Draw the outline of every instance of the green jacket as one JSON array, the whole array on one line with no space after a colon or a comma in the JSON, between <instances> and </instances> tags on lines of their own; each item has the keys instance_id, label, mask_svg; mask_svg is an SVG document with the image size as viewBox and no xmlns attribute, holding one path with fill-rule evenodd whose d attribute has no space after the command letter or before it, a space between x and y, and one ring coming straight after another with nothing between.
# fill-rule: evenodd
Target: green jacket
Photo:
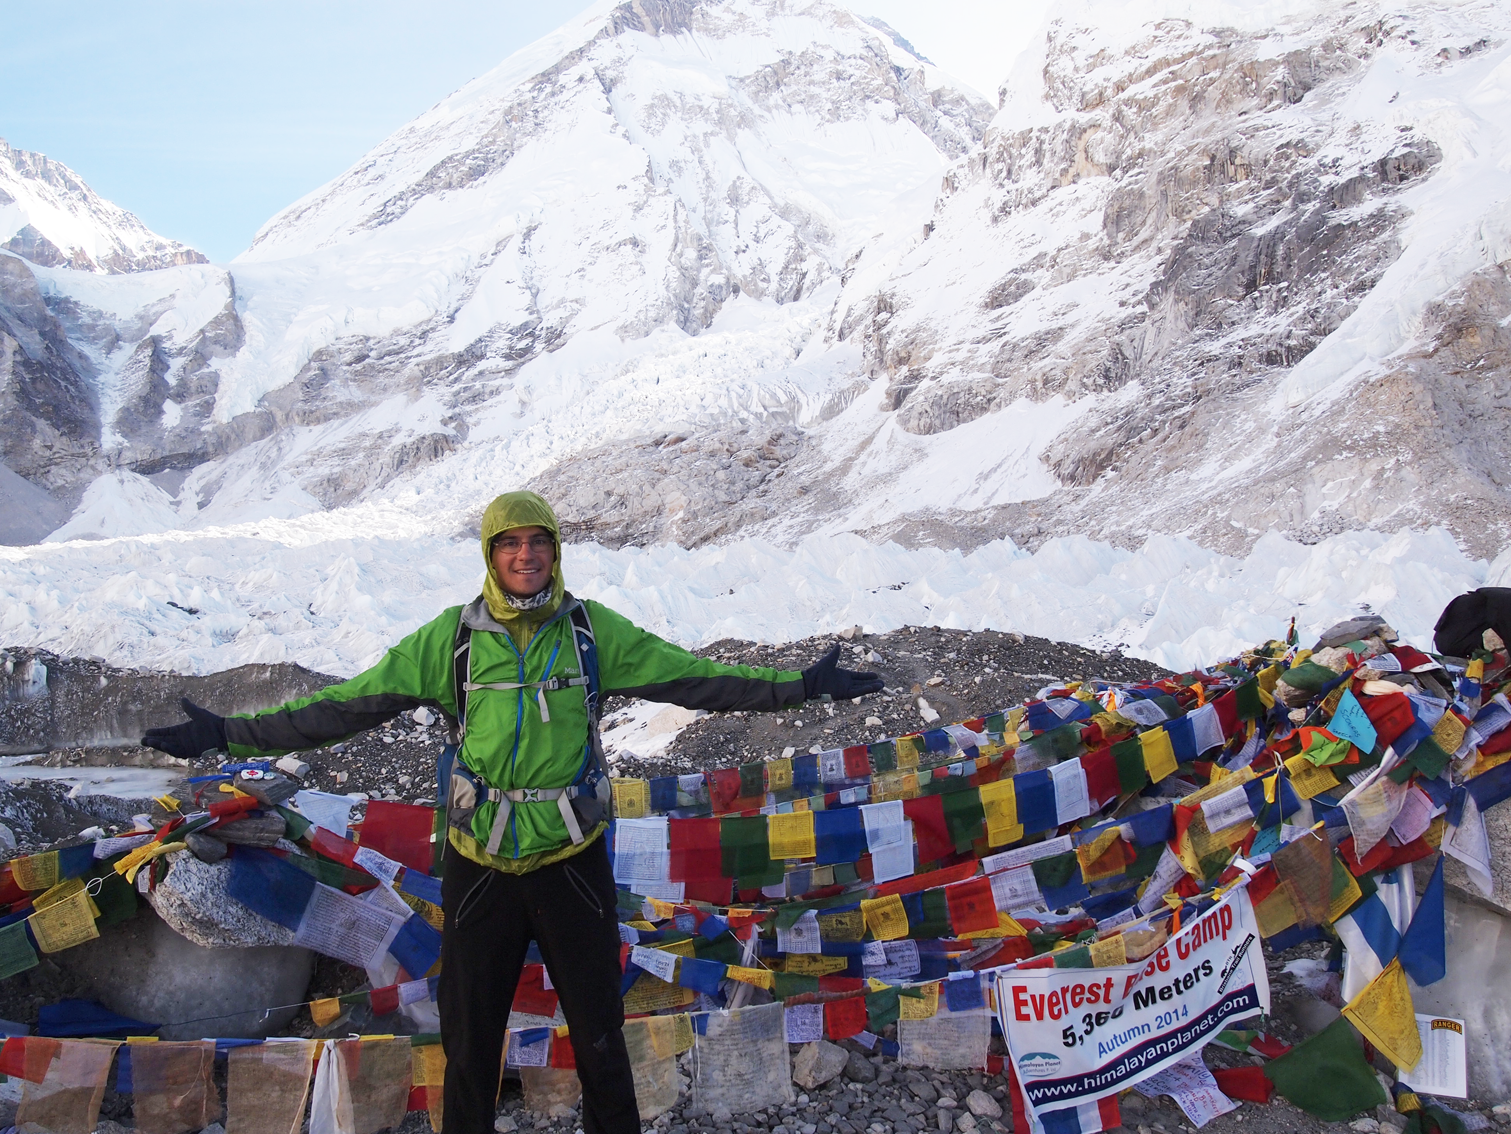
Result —
<instances>
[{"instance_id":1,"label":"green jacket","mask_svg":"<svg viewBox=\"0 0 1511 1134\"><path fill-rule=\"evenodd\" d=\"M457 717L452 657L459 617L470 625L472 681L479 684L541 681L553 676L578 677L568 614L576 600L563 592L563 600L520 649L481 596L466 607L452 607L398 643L371 669L310 696L261 713L226 718L227 739L233 759L264 758L329 744L386 722L399 713L425 704ZM703 659L640 628L606 606L586 601L599 657L601 695L617 694L708 710L778 710L804 701L802 673L722 664ZM585 772L589 755L585 686L544 693L550 721L543 720L533 690L474 690L468 697L462 761L489 786L504 789L565 787ZM504 869L527 869L572 852L571 841L555 802L516 803L500 853L513 861L492 863ZM497 805L485 801L472 818L473 838L485 842ZM458 843L458 849L476 860L483 849Z\"/></svg>"}]
</instances>

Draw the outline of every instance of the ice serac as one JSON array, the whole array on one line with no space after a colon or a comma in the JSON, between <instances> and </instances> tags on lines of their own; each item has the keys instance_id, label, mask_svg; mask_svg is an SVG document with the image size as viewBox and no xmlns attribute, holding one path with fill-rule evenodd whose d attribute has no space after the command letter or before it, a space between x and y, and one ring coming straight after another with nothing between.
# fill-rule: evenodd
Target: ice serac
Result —
<instances>
[{"instance_id":1,"label":"ice serac","mask_svg":"<svg viewBox=\"0 0 1511 1134\"><path fill-rule=\"evenodd\" d=\"M0 247L40 265L111 274L143 271L183 264L207 262L201 252L153 233L133 214L96 194L72 169L41 154L14 148L0 138Z\"/></svg>"},{"instance_id":2,"label":"ice serac","mask_svg":"<svg viewBox=\"0 0 1511 1134\"><path fill-rule=\"evenodd\" d=\"M924 479L947 487L933 508L862 510L878 534L967 540L1008 531L1025 541L1074 530L1132 544L1148 530L1186 531L1208 546L1241 551L1270 528L1310 540L1342 529L1420 527L1441 521L1478 554L1495 554L1511 533L1506 474L1511 400L1511 132L1511 13L1498 4L1146 3L1079 3L1062 7L1001 89L1001 106L983 143L950 169L926 232L901 254L870 266L861 258L836 309L830 340L859 347L872 389L831 426L830 468L890 467L897 484ZM1048 472L1050 484L998 504L982 493L982 477L952 475L960 452L1039 431L1030 461L984 475L986 483ZM878 480L851 477L850 498L863 502ZM835 516L844 501L825 498L806 506ZM1079 411L1042 420L1058 400Z\"/></svg>"}]
</instances>

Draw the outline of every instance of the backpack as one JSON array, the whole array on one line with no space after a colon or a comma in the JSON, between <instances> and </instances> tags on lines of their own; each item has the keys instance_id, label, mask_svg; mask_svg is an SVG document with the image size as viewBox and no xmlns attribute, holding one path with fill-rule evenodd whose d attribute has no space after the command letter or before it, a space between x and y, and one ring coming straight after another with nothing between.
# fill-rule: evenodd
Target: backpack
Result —
<instances>
[{"instance_id":1,"label":"backpack","mask_svg":"<svg viewBox=\"0 0 1511 1134\"><path fill-rule=\"evenodd\" d=\"M438 799L445 801L447 824L469 832L476 808L485 800L499 804L486 847L489 854L496 854L514 802L556 801L573 844L584 842L587 833L610 815L612 792L600 737L600 685L596 640L585 605L567 594L572 643L577 663L577 678L552 677L540 682L476 684L470 680L471 629L460 616L453 646L454 695L458 711L452 738L440 755L437 766ZM583 688L588 718L588 737L581 766L572 784L561 788L504 790L488 786L462 762L459 755L465 736L467 694L474 689L535 689L544 720L549 721L543 693L576 686Z\"/></svg>"},{"instance_id":2,"label":"backpack","mask_svg":"<svg viewBox=\"0 0 1511 1134\"><path fill-rule=\"evenodd\" d=\"M1475 652L1483 649L1483 634L1486 629L1494 629L1506 643L1511 643L1511 587L1483 587L1454 598L1444 609L1435 627L1434 641L1438 654L1467 659Z\"/></svg>"}]
</instances>

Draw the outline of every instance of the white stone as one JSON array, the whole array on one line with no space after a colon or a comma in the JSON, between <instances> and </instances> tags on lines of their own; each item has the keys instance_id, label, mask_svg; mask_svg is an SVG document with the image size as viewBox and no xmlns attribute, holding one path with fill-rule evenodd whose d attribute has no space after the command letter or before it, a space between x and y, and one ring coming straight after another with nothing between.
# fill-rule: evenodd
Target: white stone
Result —
<instances>
[{"instance_id":1,"label":"white stone","mask_svg":"<svg viewBox=\"0 0 1511 1134\"><path fill-rule=\"evenodd\" d=\"M516 1122L510 1115L500 1115L495 1119L494 1126L494 1130L499 1134L510 1134L518 1129Z\"/></svg>"},{"instance_id":2,"label":"white stone","mask_svg":"<svg viewBox=\"0 0 1511 1134\"><path fill-rule=\"evenodd\" d=\"M815 1089L840 1075L847 1064L849 1056L846 1050L830 1042L822 1040L806 1044L800 1049L793 1061L792 1078L797 1085L808 1090Z\"/></svg>"},{"instance_id":3,"label":"white stone","mask_svg":"<svg viewBox=\"0 0 1511 1134\"><path fill-rule=\"evenodd\" d=\"M436 714L427 706L421 706L414 709L411 715L415 723L423 727L427 727L435 723L438 718Z\"/></svg>"},{"instance_id":4,"label":"white stone","mask_svg":"<svg viewBox=\"0 0 1511 1134\"><path fill-rule=\"evenodd\" d=\"M999 1103L983 1090L975 1089L967 1096L966 1105L972 1114L979 1118L983 1117L993 1119L1001 1117L1003 1112Z\"/></svg>"},{"instance_id":5,"label":"white stone","mask_svg":"<svg viewBox=\"0 0 1511 1134\"><path fill-rule=\"evenodd\" d=\"M309 764L291 755L287 755L280 758L275 765L277 769L289 775L302 780L308 777L310 770Z\"/></svg>"}]
</instances>

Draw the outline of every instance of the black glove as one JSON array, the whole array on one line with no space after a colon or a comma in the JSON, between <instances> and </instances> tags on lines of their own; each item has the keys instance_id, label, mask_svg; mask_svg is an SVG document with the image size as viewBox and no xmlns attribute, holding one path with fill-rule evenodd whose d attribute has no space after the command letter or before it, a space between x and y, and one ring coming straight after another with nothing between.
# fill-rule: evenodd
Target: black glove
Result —
<instances>
[{"instance_id":1,"label":"black glove","mask_svg":"<svg viewBox=\"0 0 1511 1134\"><path fill-rule=\"evenodd\" d=\"M879 674L872 672L860 672L839 668L840 646L836 644L820 661L802 671L805 696L805 700L816 700L826 695L835 700L851 699L867 694L879 692L884 688L884 682Z\"/></svg>"},{"instance_id":2,"label":"black glove","mask_svg":"<svg viewBox=\"0 0 1511 1134\"><path fill-rule=\"evenodd\" d=\"M194 704L185 697L180 702L184 712L190 719L178 725L148 729L140 743L179 758L193 760L197 759L206 751L227 749L227 737L224 718Z\"/></svg>"}]
</instances>

